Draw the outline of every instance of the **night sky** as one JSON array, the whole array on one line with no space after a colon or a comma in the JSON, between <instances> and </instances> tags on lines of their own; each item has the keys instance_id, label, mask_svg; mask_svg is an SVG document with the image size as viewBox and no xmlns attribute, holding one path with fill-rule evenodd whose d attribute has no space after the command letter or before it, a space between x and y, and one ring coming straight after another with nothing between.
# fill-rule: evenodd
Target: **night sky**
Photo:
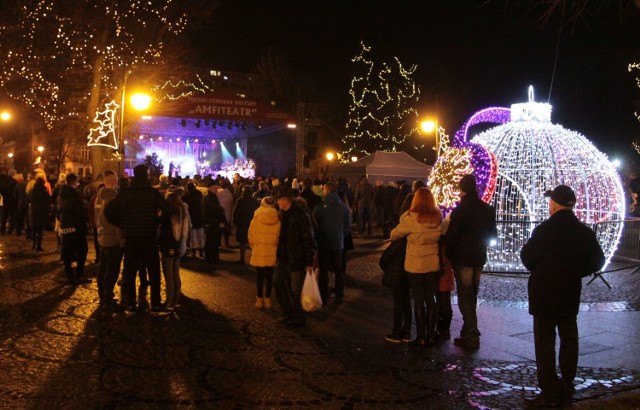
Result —
<instances>
[{"instance_id":1,"label":"night sky","mask_svg":"<svg viewBox=\"0 0 640 410\"><path fill-rule=\"evenodd\" d=\"M534 8L529 1L460 1L454 0L432 1L392 0L388 1L310 0L223 0L207 27L195 34L202 45L196 61L204 66L241 71L250 71L269 48L300 72L322 85L324 96L347 108L349 84L354 66L350 59L359 52L361 40L372 48L372 56L378 61L389 61L396 55L405 66L417 64L416 80L421 88L421 112L426 115L435 114L451 136L476 110L492 106L510 106L513 102L526 102L528 85L534 85L536 100L553 104L552 121L588 136L601 150L613 155L630 151L630 140L640 135L640 125L633 115L634 110L640 111L640 91L634 83L640 72L629 73L627 67L630 62L640 62L640 9L630 6L621 11L616 2L593 0L599 9L593 8L578 23L568 25L560 32L560 14L556 14L545 26L537 22L544 9ZM559 37L559 51L554 75L554 66Z\"/></svg>"}]
</instances>

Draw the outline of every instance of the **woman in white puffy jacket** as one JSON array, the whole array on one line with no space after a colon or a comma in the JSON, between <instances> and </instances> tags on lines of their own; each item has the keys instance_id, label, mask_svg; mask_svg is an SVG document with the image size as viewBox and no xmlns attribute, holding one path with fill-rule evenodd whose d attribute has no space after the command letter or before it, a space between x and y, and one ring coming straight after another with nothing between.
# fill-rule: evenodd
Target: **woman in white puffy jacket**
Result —
<instances>
[{"instance_id":1,"label":"woman in white puffy jacket","mask_svg":"<svg viewBox=\"0 0 640 410\"><path fill-rule=\"evenodd\" d=\"M414 301L414 311L416 326L416 338L410 343L415 346L423 346L432 345L435 340L437 317L437 308L435 296L438 289L440 264L439 266L438 244L441 234L443 217L430 190L426 188L420 188L415 193L410 209L401 216L399 224L392 230L390 237L392 241L407 236L407 243L405 265L405 270L410 274L410 285Z\"/></svg>"}]
</instances>

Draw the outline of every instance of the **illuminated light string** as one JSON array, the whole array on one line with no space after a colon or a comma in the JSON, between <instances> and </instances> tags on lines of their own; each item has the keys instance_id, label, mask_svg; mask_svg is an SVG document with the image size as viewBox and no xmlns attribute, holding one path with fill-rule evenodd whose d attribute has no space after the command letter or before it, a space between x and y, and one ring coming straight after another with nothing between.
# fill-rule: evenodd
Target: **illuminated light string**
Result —
<instances>
[{"instance_id":1,"label":"illuminated light string","mask_svg":"<svg viewBox=\"0 0 640 410\"><path fill-rule=\"evenodd\" d=\"M392 65L385 63L377 65L366 56L372 49L361 42L361 49L358 55L351 60L359 66L361 75L357 75L352 78L349 93L351 99L346 126L346 134L342 141L343 148L341 159L346 161L354 155L368 155L377 150L386 151L395 151L409 138L418 134L417 124L418 112L414 107L419 99L420 91L412 77L417 68L415 64L406 69L396 57Z\"/></svg>"},{"instance_id":2,"label":"illuminated light string","mask_svg":"<svg viewBox=\"0 0 640 410\"><path fill-rule=\"evenodd\" d=\"M42 118L48 130L60 126L69 118L83 119L93 91L103 96L118 95L123 70L136 65L156 65L162 63L166 44L157 37L157 32L166 33L165 37L174 36L183 32L189 21L187 17L188 2L167 0L163 1L147 1L109 2L100 0L82 3L88 13L101 15L101 19L77 18L79 10L67 7L63 2L52 0L41 0L33 3L29 2L16 9L14 18L6 20L7 24L0 24L0 55L3 59L3 66L0 70L0 87L6 90L9 97L22 102ZM102 75L96 83L93 74L97 69ZM103 27L110 27L110 31L103 36ZM54 35L47 35L52 28Z\"/></svg>"},{"instance_id":3,"label":"illuminated light string","mask_svg":"<svg viewBox=\"0 0 640 410\"><path fill-rule=\"evenodd\" d=\"M630 72L634 70L640 70L640 63L633 63L628 66L629 73ZM636 83L639 88L640 88L640 76L636 77ZM639 112L635 112L636 117L640 122L640 114ZM640 151L636 145L638 145L634 143L634 147L639 154L640 152Z\"/></svg>"},{"instance_id":4,"label":"illuminated light string","mask_svg":"<svg viewBox=\"0 0 640 410\"><path fill-rule=\"evenodd\" d=\"M543 196L544 192L560 184L568 185L575 191L577 200L574 210L579 220L591 226L599 224L596 232L608 263L616 249L622 232L622 224L606 222L621 220L625 217L625 197L620 179L614 164L583 135L552 123L550 119L551 105L534 103L530 95L530 103L511 105L511 121L483 132L473 138L472 142L483 146L496 157L498 165L495 193L490 203L496 208L499 232L498 244L490 248L488 257L490 269L500 271L524 271L519 258L520 250L537 224L548 218L548 199Z\"/></svg>"}]
</instances>

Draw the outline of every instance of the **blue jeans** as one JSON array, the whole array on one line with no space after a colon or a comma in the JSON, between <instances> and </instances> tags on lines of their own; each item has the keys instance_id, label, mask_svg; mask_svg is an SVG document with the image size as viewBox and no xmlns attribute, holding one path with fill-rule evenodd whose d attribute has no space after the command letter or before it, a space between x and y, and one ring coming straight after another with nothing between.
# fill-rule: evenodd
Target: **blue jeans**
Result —
<instances>
[{"instance_id":1,"label":"blue jeans","mask_svg":"<svg viewBox=\"0 0 640 410\"><path fill-rule=\"evenodd\" d=\"M278 303L282 308L285 315L290 317L293 322L300 324L305 324L305 314L301 304L301 294L305 276L305 271L290 271L286 263L282 262L278 262L274 280L274 288Z\"/></svg>"},{"instance_id":2,"label":"blue jeans","mask_svg":"<svg viewBox=\"0 0 640 410\"><path fill-rule=\"evenodd\" d=\"M484 267L460 266L455 264L453 267L456 281L458 298L458 304L460 312L463 318L463 326L461 332L461 336L472 341L479 341L480 334L477 324L477 317L476 313L477 297L479 289L480 279Z\"/></svg>"}]
</instances>

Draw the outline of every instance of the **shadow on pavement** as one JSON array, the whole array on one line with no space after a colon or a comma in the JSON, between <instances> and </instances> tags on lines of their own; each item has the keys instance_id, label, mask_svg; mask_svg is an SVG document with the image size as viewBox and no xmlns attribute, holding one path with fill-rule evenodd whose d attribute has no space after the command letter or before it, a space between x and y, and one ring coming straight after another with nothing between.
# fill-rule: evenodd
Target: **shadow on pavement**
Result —
<instances>
[{"instance_id":1,"label":"shadow on pavement","mask_svg":"<svg viewBox=\"0 0 640 410\"><path fill-rule=\"evenodd\" d=\"M42 324L36 335L42 341L35 346L24 345L16 348L24 353L32 347L39 363L49 363L55 370L34 369L42 379L34 378L31 382L34 391L23 396L25 407L46 408L110 408L122 406L165 408L184 405L202 407L230 407L229 399L244 396L241 383L230 386L229 382L221 383L220 372L228 372L232 369L244 368L251 373L249 366L244 364L243 356L248 346L244 342L245 336L224 317L209 311L197 300L184 298L178 311L168 316L152 316L147 313L139 313L131 317L118 313L110 313L95 309L95 304L74 304ZM30 338L23 338L27 344Z\"/></svg>"}]
</instances>

